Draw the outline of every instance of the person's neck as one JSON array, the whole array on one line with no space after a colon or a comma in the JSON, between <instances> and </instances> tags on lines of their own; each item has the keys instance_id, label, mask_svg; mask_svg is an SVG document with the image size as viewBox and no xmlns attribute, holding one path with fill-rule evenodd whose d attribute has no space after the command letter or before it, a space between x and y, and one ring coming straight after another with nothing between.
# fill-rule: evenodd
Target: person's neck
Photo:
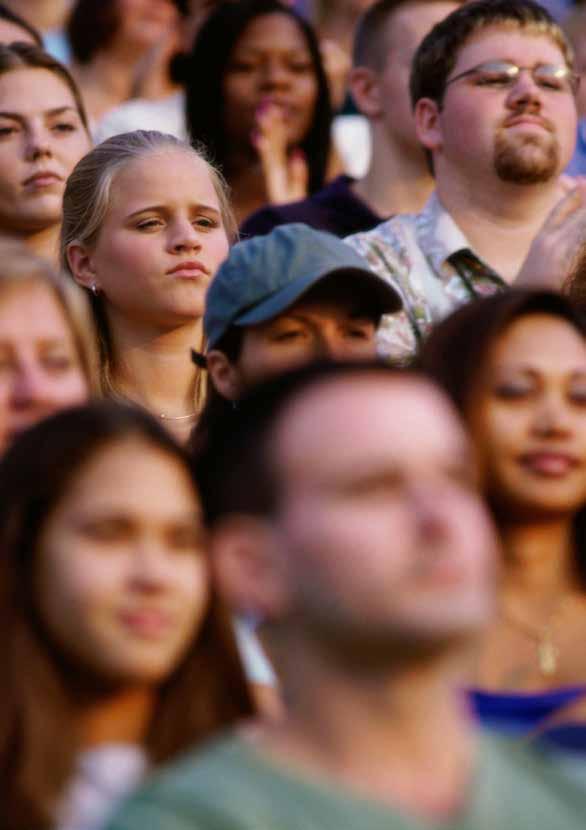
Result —
<instances>
[{"instance_id":1,"label":"person's neck","mask_svg":"<svg viewBox=\"0 0 586 830\"><path fill-rule=\"evenodd\" d=\"M572 520L568 516L538 523L518 521L499 523L499 527L505 555L504 559L503 588L505 594L520 602L539 606L550 604L577 587L577 577L574 566L574 551Z\"/></svg>"},{"instance_id":2,"label":"person's neck","mask_svg":"<svg viewBox=\"0 0 586 830\"><path fill-rule=\"evenodd\" d=\"M459 691L469 678L471 670L469 654L434 656L427 655L419 663L377 671L354 665L344 670L325 659L323 654L312 653L305 645L289 649L278 670L285 701L285 715L282 721L264 724L252 736L268 754L315 775L333 777L354 793L418 814L444 819L458 811L467 790L474 755L474 732L471 719ZM444 750L450 745L449 758Z\"/></svg>"},{"instance_id":3,"label":"person's neck","mask_svg":"<svg viewBox=\"0 0 586 830\"><path fill-rule=\"evenodd\" d=\"M552 208L563 195L557 177L548 183L532 185L518 185L500 181L495 175L483 181L468 181L452 170L437 173L436 189L440 201L467 238L473 251L495 269L498 274L510 284L514 281L527 255L530 245Z\"/></svg>"},{"instance_id":4,"label":"person's neck","mask_svg":"<svg viewBox=\"0 0 586 830\"><path fill-rule=\"evenodd\" d=\"M226 166L226 177L231 189L232 207L239 225L252 213L267 204L267 194L262 166L254 150L249 152L244 151L231 156Z\"/></svg>"},{"instance_id":5,"label":"person's neck","mask_svg":"<svg viewBox=\"0 0 586 830\"><path fill-rule=\"evenodd\" d=\"M142 54L130 49L123 49L113 48L106 51L98 52L89 64L74 64L73 71L76 79L80 85L87 100L87 107L93 119L99 119L104 112L124 102L131 96L134 80L136 65Z\"/></svg>"},{"instance_id":6,"label":"person's neck","mask_svg":"<svg viewBox=\"0 0 586 830\"><path fill-rule=\"evenodd\" d=\"M115 692L108 695L90 697L79 704L78 717L81 749L90 749L107 743L139 744L143 742L152 716L155 704L155 696L153 690L146 688L139 688Z\"/></svg>"},{"instance_id":7,"label":"person's neck","mask_svg":"<svg viewBox=\"0 0 586 830\"><path fill-rule=\"evenodd\" d=\"M32 253L50 262L53 266L58 267L59 259L59 245L60 225L56 224L36 231L20 232L16 230L8 229L9 235L19 239L27 246Z\"/></svg>"},{"instance_id":8,"label":"person's neck","mask_svg":"<svg viewBox=\"0 0 586 830\"><path fill-rule=\"evenodd\" d=\"M194 400L197 371L191 360L190 352L192 348L200 349L202 342L202 322L200 318L170 330L162 331L147 325L131 323L110 312L109 323L115 357L114 365L110 369L110 379L115 391L141 405L155 414L175 418L194 414Z\"/></svg>"},{"instance_id":9,"label":"person's neck","mask_svg":"<svg viewBox=\"0 0 586 830\"><path fill-rule=\"evenodd\" d=\"M71 0L24 0L7 0L6 5L16 13L22 16L34 26L42 32L65 25L69 13L72 5Z\"/></svg>"},{"instance_id":10,"label":"person's neck","mask_svg":"<svg viewBox=\"0 0 586 830\"><path fill-rule=\"evenodd\" d=\"M381 125L371 124L372 132L372 155L369 169L365 176L352 185L353 192L382 218L401 213L419 213L436 185L427 167L424 154L419 148L406 148L390 142L384 135Z\"/></svg>"}]
</instances>

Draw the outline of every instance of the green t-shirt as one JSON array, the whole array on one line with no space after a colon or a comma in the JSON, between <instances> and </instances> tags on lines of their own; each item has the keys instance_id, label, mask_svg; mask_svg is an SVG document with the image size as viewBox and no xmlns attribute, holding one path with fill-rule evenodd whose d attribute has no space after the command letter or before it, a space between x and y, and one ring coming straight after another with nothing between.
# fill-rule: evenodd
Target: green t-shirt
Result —
<instances>
[{"instance_id":1,"label":"green t-shirt","mask_svg":"<svg viewBox=\"0 0 586 830\"><path fill-rule=\"evenodd\" d=\"M581 830L586 825L586 799L578 789L558 775L545 758L502 739L484 736L480 739L476 772L464 812L456 820L437 825L406 815L383 804L354 796L328 781L313 779L276 764L241 739L234 737L219 739L202 752L190 754L153 777L147 785L125 804L107 830L424 830L435 826L447 830Z\"/></svg>"}]
</instances>

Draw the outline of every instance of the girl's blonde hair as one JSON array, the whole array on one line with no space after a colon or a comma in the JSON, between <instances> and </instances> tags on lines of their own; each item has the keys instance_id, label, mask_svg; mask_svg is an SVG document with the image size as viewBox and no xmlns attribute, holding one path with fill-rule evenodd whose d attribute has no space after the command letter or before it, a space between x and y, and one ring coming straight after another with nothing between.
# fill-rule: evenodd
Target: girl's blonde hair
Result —
<instances>
[{"instance_id":1,"label":"girl's blonde hair","mask_svg":"<svg viewBox=\"0 0 586 830\"><path fill-rule=\"evenodd\" d=\"M189 144L171 135L155 131L138 130L114 136L98 145L79 161L68 179L63 198L63 218L60 243L60 257L63 270L73 277L68 258L68 248L74 242L90 250L96 243L111 203L111 189L117 174L131 162L167 150L179 150L198 159L205 164L217 196L224 228L231 243L237 238L237 223L230 205L227 185L220 173L209 162L203 148L196 149ZM110 381L111 369L116 360L102 296L89 293L99 352L100 370L100 384L102 393L109 396L114 392ZM202 405L205 394L205 387L200 372L196 386L196 409ZM193 346L199 351L203 351L203 342Z\"/></svg>"},{"instance_id":2,"label":"girl's blonde hair","mask_svg":"<svg viewBox=\"0 0 586 830\"><path fill-rule=\"evenodd\" d=\"M47 261L35 255L21 241L8 237L0 237L0 304L4 294L11 290L34 283L42 285L52 294L62 311L73 338L82 371L87 381L91 393L97 393L99 386L98 356L95 340L92 336L92 317L89 305L83 291L74 283L55 271Z\"/></svg>"}]
</instances>

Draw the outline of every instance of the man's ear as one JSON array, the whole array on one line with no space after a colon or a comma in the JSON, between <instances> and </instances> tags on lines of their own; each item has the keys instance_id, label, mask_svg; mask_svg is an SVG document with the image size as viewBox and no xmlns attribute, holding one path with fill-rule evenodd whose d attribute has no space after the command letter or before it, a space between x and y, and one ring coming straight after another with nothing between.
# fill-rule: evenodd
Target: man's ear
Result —
<instances>
[{"instance_id":1,"label":"man's ear","mask_svg":"<svg viewBox=\"0 0 586 830\"><path fill-rule=\"evenodd\" d=\"M427 98L421 98L416 103L414 111L414 118L417 137L423 146L430 151L439 150L443 144L443 131L440 116L440 109L437 103L431 99Z\"/></svg>"},{"instance_id":2,"label":"man's ear","mask_svg":"<svg viewBox=\"0 0 586 830\"><path fill-rule=\"evenodd\" d=\"M212 349L206 355L206 363L209 376L216 390L226 399L234 401L240 397L242 391L241 386L239 372L237 368L222 351Z\"/></svg>"},{"instance_id":3,"label":"man's ear","mask_svg":"<svg viewBox=\"0 0 586 830\"><path fill-rule=\"evenodd\" d=\"M66 254L69 266L75 280L78 284L87 289L95 291L101 289L96 279L96 275L91 255L86 247L78 243L72 243L68 246Z\"/></svg>"},{"instance_id":4,"label":"man's ear","mask_svg":"<svg viewBox=\"0 0 586 830\"><path fill-rule=\"evenodd\" d=\"M367 118L373 119L379 116L383 111L381 100L382 93L377 73L365 66L359 66L352 69L349 75L348 82L349 90L358 110Z\"/></svg>"},{"instance_id":5,"label":"man's ear","mask_svg":"<svg viewBox=\"0 0 586 830\"><path fill-rule=\"evenodd\" d=\"M276 539L275 532L267 521L259 517L235 514L219 521L210 536L212 569L220 593L227 604L235 613L252 615L263 620L278 619L285 611L288 601L287 581L284 571L282 553Z\"/></svg>"}]
</instances>

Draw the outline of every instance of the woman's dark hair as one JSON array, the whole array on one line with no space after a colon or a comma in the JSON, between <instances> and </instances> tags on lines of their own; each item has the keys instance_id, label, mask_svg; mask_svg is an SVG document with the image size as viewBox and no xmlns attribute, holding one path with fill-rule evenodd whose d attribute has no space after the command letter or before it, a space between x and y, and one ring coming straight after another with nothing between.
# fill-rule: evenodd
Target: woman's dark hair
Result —
<instances>
[{"instance_id":1,"label":"woman's dark hair","mask_svg":"<svg viewBox=\"0 0 586 830\"><path fill-rule=\"evenodd\" d=\"M237 404L233 401L228 400L216 389L210 376L208 374L206 398L204 405L189 438L188 451L193 457L197 457L206 444L209 431L216 419L222 417L230 410L234 409ZM237 326L231 326L213 348L223 352L231 363L235 364L240 356L245 332L245 328ZM205 357L195 354L194 364L205 366ZM203 363L198 359L202 357Z\"/></svg>"},{"instance_id":2,"label":"woman's dark hair","mask_svg":"<svg viewBox=\"0 0 586 830\"><path fill-rule=\"evenodd\" d=\"M116 33L120 23L118 0L77 0L69 16L66 27L67 35L75 61L82 65L90 62L96 53L107 47Z\"/></svg>"},{"instance_id":3,"label":"woman's dark hair","mask_svg":"<svg viewBox=\"0 0 586 830\"><path fill-rule=\"evenodd\" d=\"M258 17L276 13L285 15L295 22L304 36L313 64L318 90L311 126L307 135L300 144L309 164L309 191L313 192L320 189L324 183L329 154L332 113L328 85L316 35L308 22L293 9L275 0L242 0L238 2L224 2L212 11L198 32L191 53L183 63L184 82L186 86L186 121L192 141L207 147L214 163L229 178L228 162L230 151L224 126L223 99L223 84L226 68L237 42L248 25Z\"/></svg>"},{"instance_id":4,"label":"woman's dark hair","mask_svg":"<svg viewBox=\"0 0 586 830\"><path fill-rule=\"evenodd\" d=\"M0 615L3 647L0 656L0 815L6 830L39 830L54 826L56 808L73 771L77 751L74 722L77 705L72 673L48 636L37 611L35 579L39 540L47 521L62 499L67 497L77 474L89 459L111 444L135 437L176 459L190 477L197 498L197 488L185 453L153 418L143 411L106 401L62 412L38 424L17 440L0 463ZM254 711L233 638L230 622L213 591L206 615L184 658L160 688L158 702L144 743L152 761L162 762Z\"/></svg>"},{"instance_id":5,"label":"woman's dark hair","mask_svg":"<svg viewBox=\"0 0 586 830\"><path fill-rule=\"evenodd\" d=\"M484 366L492 346L510 325L520 318L534 314L547 314L565 320L586 340L586 316L565 297L560 294L547 291L512 290L507 292L475 301L462 307L436 326L423 346L418 361L419 367L443 387L466 420ZM576 548L578 554L577 569L581 581L586 587L586 506L576 515L574 523Z\"/></svg>"},{"instance_id":6,"label":"woman's dark hair","mask_svg":"<svg viewBox=\"0 0 586 830\"><path fill-rule=\"evenodd\" d=\"M0 3L0 19L12 23L28 33L35 42L38 47L43 48L43 40L39 31L23 18L15 13L3 3Z\"/></svg>"}]
</instances>

